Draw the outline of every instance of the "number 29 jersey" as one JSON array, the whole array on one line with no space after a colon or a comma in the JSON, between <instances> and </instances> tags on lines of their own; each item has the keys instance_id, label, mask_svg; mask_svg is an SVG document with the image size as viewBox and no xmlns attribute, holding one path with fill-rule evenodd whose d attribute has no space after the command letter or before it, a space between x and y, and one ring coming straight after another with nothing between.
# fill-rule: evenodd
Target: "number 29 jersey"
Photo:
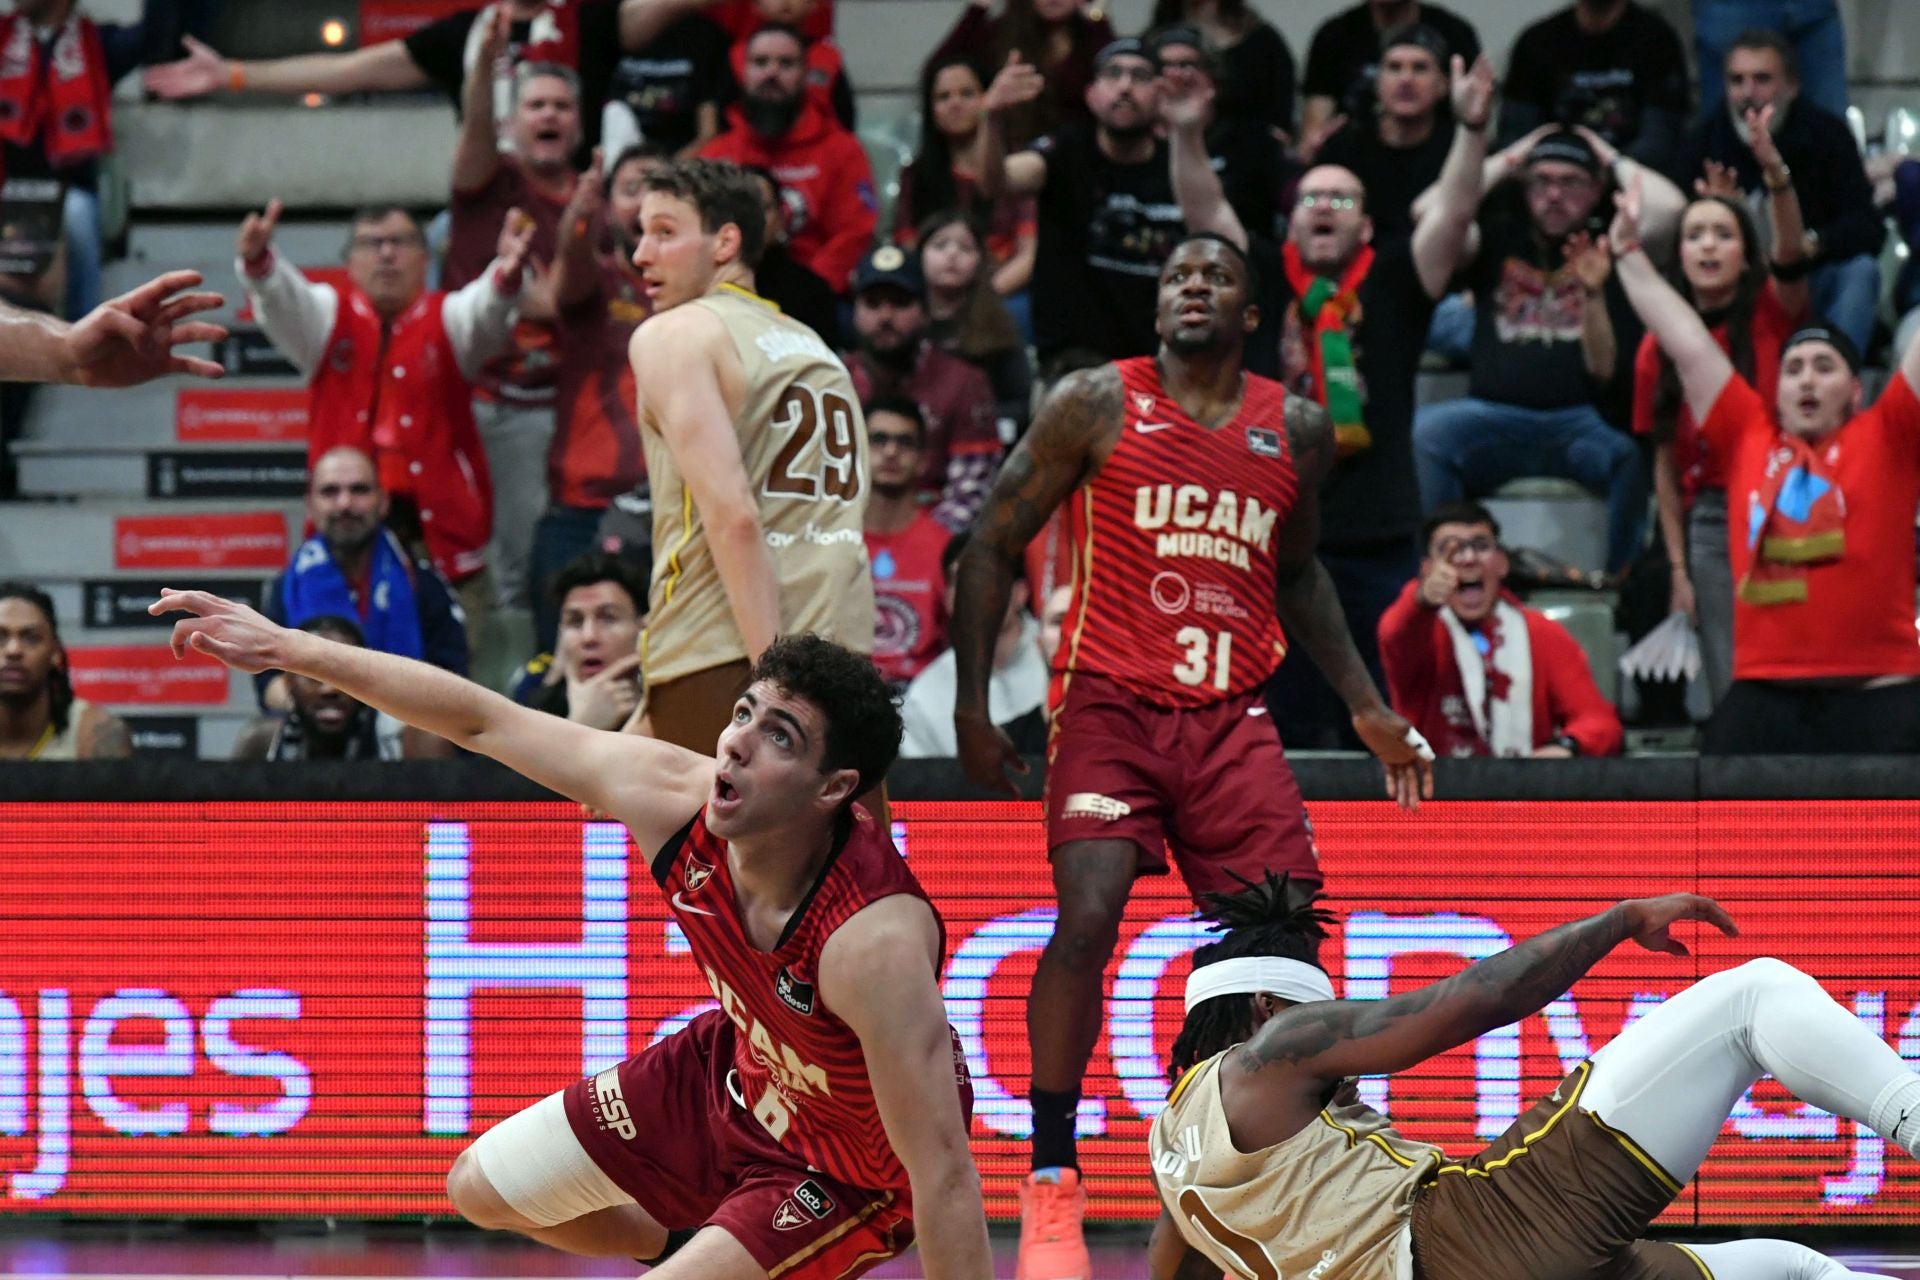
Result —
<instances>
[{"instance_id":1,"label":"number 29 jersey","mask_svg":"<svg viewBox=\"0 0 1920 1280\"><path fill-rule=\"evenodd\" d=\"M684 304L707 309L722 322L744 368L746 391L733 425L779 587L782 633L815 632L859 653L871 653L875 632L872 584L863 528L868 491L868 444L858 399L844 364L812 330L783 314L776 305L744 289L722 283L715 292ZM641 432L654 510L650 615L643 639L644 678L652 685L745 658L747 654L708 544L708 536L681 471L656 426L644 422Z\"/></svg>"},{"instance_id":2,"label":"number 29 jersey","mask_svg":"<svg viewBox=\"0 0 1920 1280\"><path fill-rule=\"evenodd\" d=\"M1113 680L1149 704L1170 707L1206 706L1260 688L1286 653L1275 608L1276 538L1298 496L1299 482L1283 414L1286 391L1280 383L1247 373L1241 407L1231 422L1212 430L1193 421L1163 389L1157 359L1147 356L1113 362L1123 382L1123 430L1118 444L1099 472L1070 499L1069 525L1073 563L1072 596L1056 657L1053 702L1058 706L1073 672L1092 672Z\"/></svg>"}]
</instances>

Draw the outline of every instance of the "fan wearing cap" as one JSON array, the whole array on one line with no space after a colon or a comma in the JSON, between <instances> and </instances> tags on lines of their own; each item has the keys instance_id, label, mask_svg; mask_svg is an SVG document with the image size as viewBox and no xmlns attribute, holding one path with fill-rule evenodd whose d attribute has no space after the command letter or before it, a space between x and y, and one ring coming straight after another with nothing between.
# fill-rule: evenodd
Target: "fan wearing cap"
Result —
<instances>
[{"instance_id":1,"label":"fan wearing cap","mask_svg":"<svg viewBox=\"0 0 1920 1280\"><path fill-rule=\"evenodd\" d=\"M963 532L984 499L1001 454L993 388L983 370L930 342L925 280L918 257L894 244L883 244L867 253L854 272L853 319L857 347L842 356L861 400L904 395L918 404L925 431L920 485L922 501L932 506L934 517L951 532Z\"/></svg>"},{"instance_id":2,"label":"fan wearing cap","mask_svg":"<svg viewBox=\"0 0 1920 1280\"><path fill-rule=\"evenodd\" d=\"M1682 1194L1748 1088L1769 1073L1796 1097L1854 1121L1910 1153L1920 1150L1920 1075L1804 973L1776 959L1755 959L1697 980L1630 1024L1573 1070L1481 1152L1460 1159L1403 1134L1377 1109L1395 1074L1423 1066L1493 1030L1535 1017L1628 940L1658 956L1640 963L1690 973L1690 921L1735 936L1736 922L1712 899L1685 893L1631 900L1535 935L1446 979L1379 999L1338 998L1316 956L1335 918L1313 901L1291 902L1285 882L1268 876L1236 893L1208 895L1201 911L1225 937L1195 949L1184 1023L1170 1053L1174 1085L1147 1138L1150 1167L1164 1209L1147 1250L1152 1280L1323 1275L1329 1280L1496 1280L1876 1280L1793 1242L1759 1239L1700 1245L1642 1239L1647 1226Z\"/></svg>"},{"instance_id":3,"label":"fan wearing cap","mask_svg":"<svg viewBox=\"0 0 1920 1280\"><path fill-rule=\"evenodd\" d=\"M1095 58L1095 76L1085 95L1094 125L1069 124L1012 155L1006 154L1007 115L1043 91L1044 85L1032 66L1015 62L1002 69L989 89L981 137L980 186L990 200L1008 193L1038 198L1038 249L1032 287L1034 336L1043 374L1050 380L1074 369L1152 352L1158 343L1154 328L1159 269L1186 228L1169 179L1167 144L1158 137L1158 68L1139 39L1111 41Z\"/></svg>"},{"instance_id":4,"label":"fan wearing cap","mask_svg":"<svg viewBox=\"0 0 1920 1280\"><path fill-rule=\"evenodd\" d=\"M1222 81L1224 59L1209 48L1197 27L1172 25L1149 33L1144 42L1161 74L1160 112L1164 123L1169 100L1182 94L1199 94L1209 101L1204 129L1206 151L1230 202L1244 225L1263 235L1273 230L1286 178L1296 171L1288 163L1281 143L1261 120L1235 111L1226 98Z\"/></svg>"},{"instance_id":5,"label":"fan wearing cap","mask_svg":"<svg viewBox=\"0 0 1920 1280\"><path fill-rule=\"evenodd\" d=\"M1397 28L1382 38L1377 72L1373 82L1377 108L1371 120L1349 121L1318 150L1317 162L1349 169L1365 184L1375 235L1382 238L1412 233L1415 198L1438 182L1454 136L1448 109L1450 52L1444 37L1434 27L1416 23Z\"/></svg>"},{"instance_id":6,"label":"fan wearing cap","mask_svg":"<svg viewBox=\"0 0 1920 1280\"><path fill-rule=\"evenodd\" d=\"M1920 340L1909 346L1876 404L1864 407L1858 355L1844 333L1819 323L1790 334L1781 350L1776 403L1770 407L1734 367L1699 315L1659 274L1638 247L1636 194L1630 189L1621 200L1612 235L1621 252L1619 275L1635 308L1675 365L1689 409L1724 469L1734 601L1734 683L1709 724L1703 749L1714 754L1920 751L1920 647L1915 634L1914 514L1920 499Z\"/></svg>"},{"instance_id":7,"label":"fan wearing cap","mask_svg":"<svg viewBox=\"0 0 1920 1280\"><path fill-rule=\"evenodd\" d=\"M1468 396L1420 407L1414 426L1415 455L1424 507L1489 496L1514 478L1548 476L1572 481L1607 501L1608 535L1604 570L1621 575L1638 555L1647 523L1648 469L1624 427L1629 415L1635 321L1612 277L1602 218L1607 173L1641 182L1650 216L1649 242L1664 244L1685 202L1676 186L1618 152L1589 128L1538 130L1486 161L1481 245L1463 278L1475 298ZM1485 206L1508 178L1523 179L1515 207Z\"/></svg>"},{"instance_id":8,"label":"fan wearing cap","mask_svg":"<svg viewBox=\"0 0 1920 1280\"><path fill-rule=\"evenodd\" d=\"M1449 50L1470 66L1482 51L1474 27L1449 9L1416 0L1362 0L1327 19L1315 32L1310 45L1302 85L1301 137L1303 146L1347 121L1364 121L1373 110L1376 97L1374 86L1384 36L1416 22L1439 32Z\"/></svg>"}]
</instances>

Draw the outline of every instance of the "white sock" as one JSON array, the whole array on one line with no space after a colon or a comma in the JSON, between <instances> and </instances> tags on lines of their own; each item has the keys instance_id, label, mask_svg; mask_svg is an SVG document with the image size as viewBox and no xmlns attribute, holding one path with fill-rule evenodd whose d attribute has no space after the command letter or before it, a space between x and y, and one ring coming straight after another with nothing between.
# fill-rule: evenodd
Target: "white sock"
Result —
<instances>
[{"instance_id":1,"label":"white sock","mask_svg":"<svg viewBox=\"0 0 1920 1280\"><path fill-rule=\"evenodd\" d=\"M1849 1271L1840 1263L1802 1245L1771 1239L1750 1239L1713 1244L1688 1244L1684 1247L1709 1269L1713 1280L1889 1280L1871 1273Z\"/></svg>"},{"instance_id":2,"label":"white sock","mask_svg":"<svg viewBox=\"0 0 1920 1280\"><path fill-rule=\"evenodd\" d=\"M1889 1081L1872 1103L1866 1118L1869 1127L1920 1159L1920 1075L1907 1074L1904 1079L1898 1078Z\"/></svg>"}]
</instances>

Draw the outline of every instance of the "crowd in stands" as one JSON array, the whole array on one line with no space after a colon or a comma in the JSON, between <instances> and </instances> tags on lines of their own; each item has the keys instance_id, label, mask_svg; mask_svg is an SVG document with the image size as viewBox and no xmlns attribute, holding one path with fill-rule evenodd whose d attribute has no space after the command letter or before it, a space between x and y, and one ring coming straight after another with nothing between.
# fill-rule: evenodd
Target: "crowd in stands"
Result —
<instances>
[{"instance_id":1,"label":"crowd in stands","mask_svg":"<svg viewBox=\"0 0 1920 1280\"><path fill-rule=\"evenodd\" d=\"M389 206L352 214L344 285L312 282L273 246L280 202L245 217L236 241L238 279L264 332L309 386L309 534L265 597L274 619L467 674L501 609L533 616L533 650L511 655L516 699L608 729L634 716L654 548L628 341L651 309L636 253L645 173L678 156L733 160L760 178L768 247L756 288L839 350L864 405L870 472L866 535L876 594L875 660L903 694L907 756L953 753L950 569L999 467L1050 385L1076 369L1153 351L1160 262L1192 230L1226 237L1256 265L1261 309L1245 363L1329 411L1339 456L1321 495L1320 553L1373 676L1444 756L1617 755L1623 726L1569 632L1530 606L1487 499L1521 477L1568 480L1606 505L1601 601L1658 596L1626 630L1683 613L1698 633L1712 751L1847 749L1843 716L1872 719L1887 750L1920 750L1914 508L1920 496L1920 256L1892 287L1896 311L1880 316L1887 223L1920 255L1920 158L1864 157L1847 122L1842 30L1831 3L1695 0L1693 44L1637 0L1579 0L1528 25L1502 60L1487 53L1466 17L1417 0L1363 0L1314 32L1301 73L1286 39L1242 0L1157 0L1148 30L1128 34L1074 0L969 0L920 70L919 146L893 197L876 189L829 0L501 0L364 49L262 61L227 59L207 43L216 5L147 0L139 24L96 27L73 0L18 0L0 22L0 205L10 224L0 299L77 318L100 300L99 170L113 150L111 85L140 64L155 98L438 90L460 113L443 217ZM115 755L127 735L65 688L52 603L31 587L0 587L0 755ZM993 716L1029 752L1044 749L1049 671L1069 577L1056 528L1035 548L994 652ZM432 754L327 686L273 676L239 754L270 759ZM1284 663L1268 697L1290 746L1358 746L1333 693L1298 655ZM1425 373L1464 370L1463 396L1422 397ZM1869 359L1893 371L1877 403L1867 397Z\"/></svg>"}]
</instances>

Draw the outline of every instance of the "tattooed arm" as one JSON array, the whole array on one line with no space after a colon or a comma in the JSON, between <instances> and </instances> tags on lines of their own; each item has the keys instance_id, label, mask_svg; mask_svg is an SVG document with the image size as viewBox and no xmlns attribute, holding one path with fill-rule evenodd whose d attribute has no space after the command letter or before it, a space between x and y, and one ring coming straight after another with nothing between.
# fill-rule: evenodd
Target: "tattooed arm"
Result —
<instances>
[{"instance_id":1,"label":"tattooed arm","mask_svg":"<svg viewBox=\"0 0 1920 1280\"><path fill-rule=\"evenodd\" d=\"M1686 956L1687 947L1669 934L1670 925L1683 920L1706 921L1731 937L1739 932L1727 912L1711 899L1688 893L1626 901L1587 919L1564 925L1472 965L1455 977L1379 1001L1326 1001L1290 1006L1266 1021L1248 1042L1229 1053L1221 1068L1222 1099L1236 1146L1253 1151L1295 1133L1320 1109L1333 1083L1346 1078L1396 1072L1537 1012L1562 994L1619 944L1629 939L1649 950Z\"/></svg>"},{"instance_id":2,"label":"tattooed arm","mask_svg":"<svg viewBox=\"0 0 1920 1280\"><path fill-rule=\"evenodd\" d=\"M1011 742L991 721L988 700L993 651L1026 548L1066 496L1087 480L1111 451L1122 427L1122 385L1116 368L1106 365L1068 375L1053 388L1030 429L1002 465L955 567L955 604L949 632L957 666L955 720L959 759L974 784L1012 795L1018 791L1004 770L1026 771Z\"/></svg>"},{"instance_id":3,"label":"tattooed arm","mask_svg":"<svg viewBox=\"0 0 1920 1280\"><path fill-rule=\"evenodd\" d=\"M1277 535L1276 607L1290 644L1300 645L1349 708L1357 733L1387 768L1386 793L1409 810L1432 793L1431 753L1424 759L1406 737L1411 725L1388 708L1355 646L1331 578L1314 553L1319 537L1319 490L1334 460L1334 433L1327 410L1318 403L1289 394L1283 410L1300 491Z\"/></svg>"}]
</instances>

